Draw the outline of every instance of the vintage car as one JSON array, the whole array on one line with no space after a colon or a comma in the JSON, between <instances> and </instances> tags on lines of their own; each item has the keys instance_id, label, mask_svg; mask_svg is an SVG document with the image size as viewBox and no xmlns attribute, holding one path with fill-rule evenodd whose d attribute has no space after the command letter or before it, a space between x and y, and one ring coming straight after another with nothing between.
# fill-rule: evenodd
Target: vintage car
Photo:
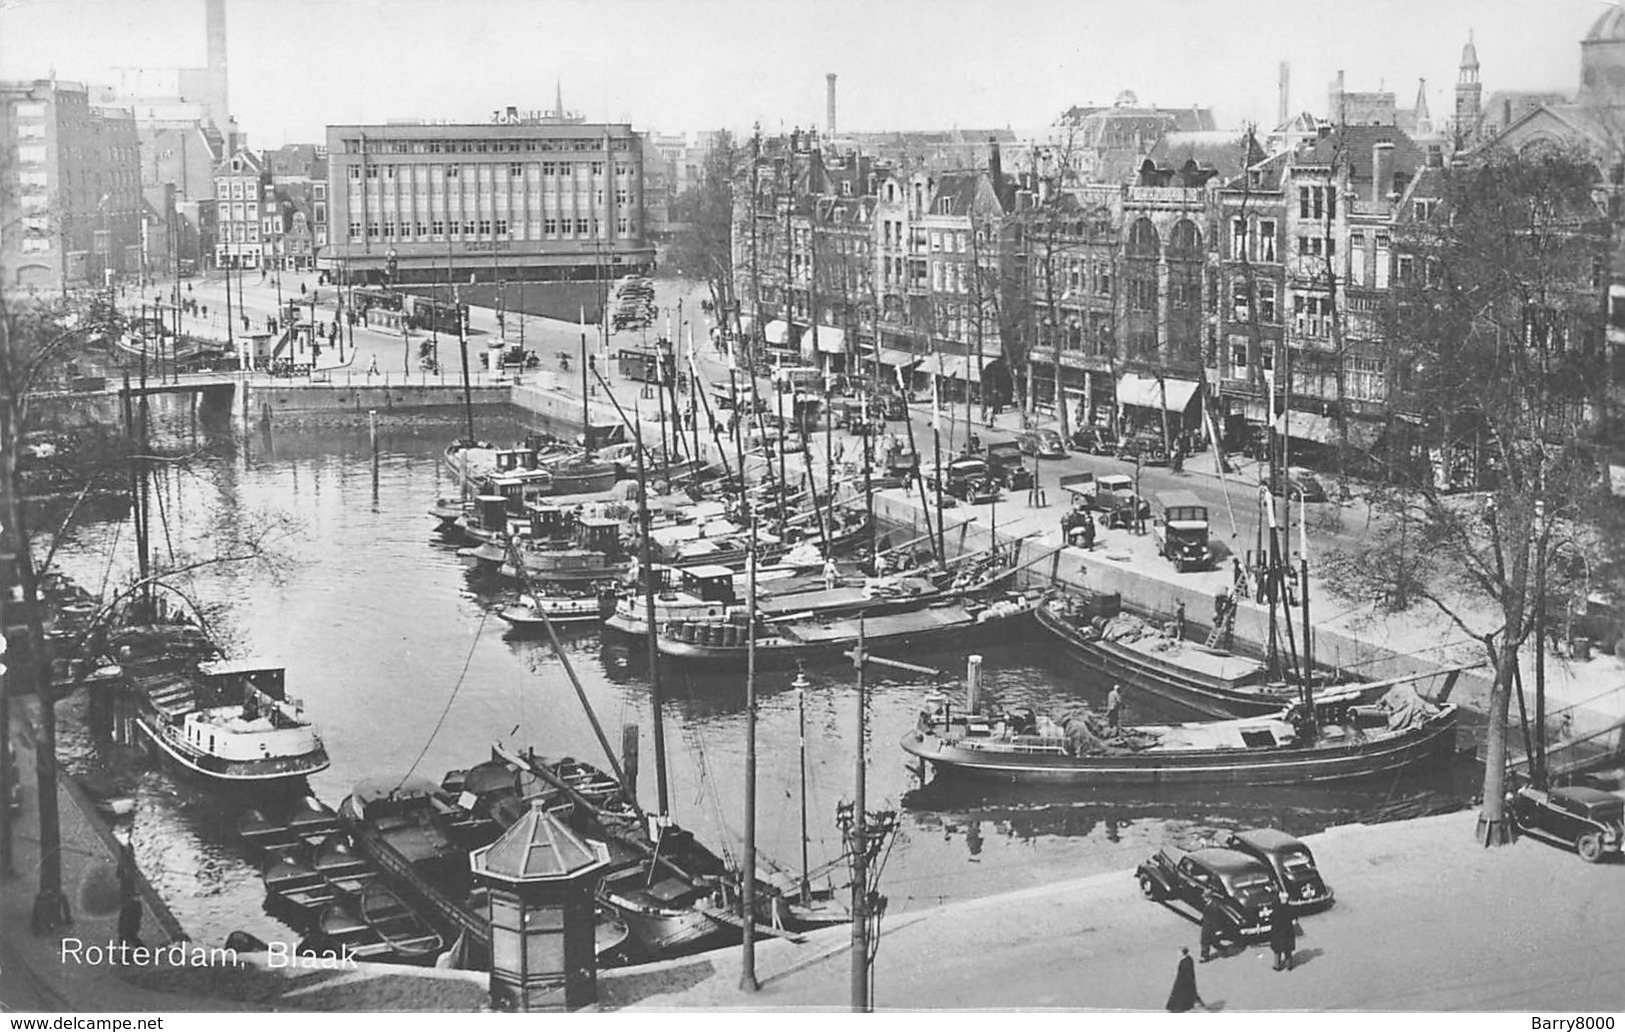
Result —
<instances>
[{"instance_id":1,"label":"vintage car","mask_svg":"<svg viewBox=\"0 0 1625 1032\"><path fill-rule=\"evenodd\" d=\"M1075 503L1098 512L1113 512L1134 496L1133 478L1123 474L1111 474L1096 476L1091 473L1062 475L1059 485L1074 496Z\"/></svg>"},{"instance_id":2,"label":"vintage car","mask_svg":"<svg viewBox=\"0 0 1625 1032\"><path fill-rule=\"evenodd\" d=\"M1068 453L1064 441L1059 432L1051 428L1040 428L1022 432L1015 440L1022 454L1037 456L1043 458L1065 458Z\"/></svg>"},{"instance_id":3,"label":"vintage car","mask_svg":"<svg viewBox=\"0 0 1625 1032\"><path fill-rule=\"evenodd\" d=\"M1301 909L1330 906L1334 899L1333 892L1325 884L1309 848L1297 838L1276 829L1260 828L1223 833L1216 842L1217 846L1252 856L1264 862L1274 874L1277 889L1286 893L1294 905Z\"/></svg>"},{"instance_id":4,"label":"vintage car","mask_svg":"<svg viewBox=\"0 0 1625 1032\"><path fill-rule=\"evenodd\" d=\"M954 460L948 463L944 472L943 492L969 504L982 504L995 501L1000 497L1000 486L993 477L988 461L978 457L966 456Z\"/></svg>"},{"instance_id":5,"label":"vintage car","mask_svg":"<svg viewBox=\"0 0 1625 1032\"><path fill-rule=\"evenodd\" d=\"M1239 940L1267 933L1278 897L1273 874L1265 861L1238 851L1219 848L1204 848L1188 851L1165 845L1137 867L1136 876L1142 892L1148 899L1158 902L1180 901L1201 913L1210 899L1215 902L1229 927L1230 937Z\"/></svg>"},{"instance_id":6,"label":"vintage car","mask_svg":"<svg viewBox=\"0 0 1625 1032\"><path fill-rule=\"evenodd\" d=\"M1117 436L1111 428L1099 426L1084 426L1075 431L1072 436L1072 449L1096 455L1110 455L1115 453L1117 446Z\"/></svg>"},{"instance_id":7,"label":"vintage car","mask_svg":"<svg viewBox=\"0 0 1625 1032\"><path fill-rule=\"evenodd\" d=\"M1158 492L1155 496L1159 511L1153 530L1159 554L1171 561L1179 572L1208 569L1212 563L1212 552L1208 543L1208 511L1206 505L1189 490Z\"/></svg>"},{"instance_id":8,"label":"vintage car","mask_svg":"<svg viewBox=\"0 0 1625 1032\"><path fill-rule=\"evenodd\" d=\"M1138 462L1142 465L1166 465L1170 459L1160 434L1153 431L1140 431L1119 441L1116 456L1121 460Z\"/></svg>"},{"instance_id":9,"label":"vintage car","mask_svg":"<svg viewBox=\"0 0 1625 1032\"><path fill-rule=\"evenodd\" d=\"M1293 503L1319 503L1328 501L1328 496L1323 486L1314 476L1303 470L1289 469L1284 477L1277 482L1278 486Z\"/></svg>"},{"instance_id":10,"label":"vintage car","mask_svg":"<svg viewBox=\"0 0 1625 1032\"><path fill-rule=\"evenodd\" d=\"M987 446L986 454L990 475L1006 490L1017 491L1030 489L1033 485L1033 472L1026 466L1020 446L1014 442L997 442Z\"/></svg>"},{"instance_id":11,"label":"vintage car","mask_svg":"<svg viewBox=\"0 0 1625 1032\"><path fill-rule=\"evenodd\" d=\"M1149 502L1130 493L1126 495L1117 495L1115 505L1104 513L1100 518L1100 524L1110 529L1133 529L1139 520L1149 521L1152 516L1152 508Z\"/></svg>"},{"instance_id":12,"label":"vintage car","mask_svg":"<svg viewBox=\"0 0 1625 1032\"><path fill-rule=\"evenodd\" d=\"M1559 787L1543 790L1525 783L1509 793L1508 802L1512 817L1519 829L1536 837L1574 847L1582 860L1594 863L1608 855L1620 853L1625 832L1625 799L1600 789L1582 786Z\"/></svg>"}]
</instances>

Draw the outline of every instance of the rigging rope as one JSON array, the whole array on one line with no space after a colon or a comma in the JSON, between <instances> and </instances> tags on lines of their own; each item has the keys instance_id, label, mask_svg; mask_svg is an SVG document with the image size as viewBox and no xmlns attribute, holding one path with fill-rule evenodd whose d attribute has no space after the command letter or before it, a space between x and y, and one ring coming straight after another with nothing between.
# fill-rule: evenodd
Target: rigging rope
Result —
<instances>
[{"instance_id":1,"label":"rigging rope","mask_svg":"<svg viewBox=\"0 0 1625 1032\"><path fill-rule=\"evenodd\" d=\"M421 762L444 723L463 683L473 658L479 639L489 615L488 611L482 611L481 618L462 669L443 710L428 738L416 758L397 784L396 789L400 788L408 778L414 774L417 766Z\"/></svg>"}]
</instances>

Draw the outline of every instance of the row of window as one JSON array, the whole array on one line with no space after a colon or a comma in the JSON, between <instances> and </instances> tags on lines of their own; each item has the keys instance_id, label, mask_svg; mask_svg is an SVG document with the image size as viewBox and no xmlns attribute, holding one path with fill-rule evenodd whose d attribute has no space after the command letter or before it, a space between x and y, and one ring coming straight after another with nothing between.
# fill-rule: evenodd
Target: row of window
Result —
<instances>
[{"instance_id":1,"label":"row of window","mask_svg":"<svg viewBox=\"0 0 1625 1032\"><path fill-rule=\"evenodd\" d=\"M349 222L349 238L353 243L367 239L394 240L416 240L468 237L491 237L522 240L538 240L565 237L600 237L601 224L598 219L580 218L550 218L514 222L504 219L435 220L410 222L381 221L365 225L358 221ZM617 236L631 236L631 221L623 218L616 221Z\"/></svg>"},{"instance_id":2,"label":"row of window","mask_svg":"<svg viewBox=\"0 0 1625 1032\"><path fill-rule=\"evenodd\" d=\"M343 152L349 154L391 154L566 152L602 151L604 140L599 138L484 139L372 140L349 139L343 140ZM633 142L627 138L613 138L609 140L610 151L630 151ZM630 164L620 165L630 170Z\"/></svg>"},{"instance_id":3,"label":"row of window","mask_svg":"<svg viewBox=\"0 0 1625 1032\"><path fill-rule=\"evenodd\" d=\"M427 182L439 179L478 178L487 182L504 169L508 178L552 178L582 176L603 177L607 163L601 161L585 162L543 162L510 162L505 165L481 164L439 164L405 165L385 164L349 164L347 176L350 180L401 180ZM618 178L629 179L632 172L631 165L617 164L614 171Z\"/></svg>"},{"instance_id":4,"label":"row of window","mask_svg":"<svg viewBox=\"0 0 1625 1032\"><path fill-rule=\"evenodd\" d=\"M545 183L543 190L515 189L486 182L476 184L471 180L464 180L461 188L442 189L440 183L416 184L416 189L387 189L381 192L363 191L353 184L347 195L351 207L359 207L364 203L375 208L381 204L390 204L416 196L422 202L432 197L437 200L444 195L472 198L477 194L485 199L494 197L504 202L528 197L545 196L551 198L563 196L582 197L590 196L595 204L603 204L606 192L602 189L585 189L579 184L573 189L561 189L551 183ZM627 189L616 189L614 193L615 203L624 206L634 202L637 196Z\"/></svg>"}]
</instances>

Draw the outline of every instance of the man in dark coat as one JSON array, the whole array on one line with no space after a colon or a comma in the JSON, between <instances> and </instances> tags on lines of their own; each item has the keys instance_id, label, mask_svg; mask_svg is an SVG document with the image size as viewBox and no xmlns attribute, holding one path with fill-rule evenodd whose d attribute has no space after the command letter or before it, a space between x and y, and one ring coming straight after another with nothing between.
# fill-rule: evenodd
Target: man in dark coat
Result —
<instances>
[{"instance_id":1,"label":"man in dark coat","mask_svg":"<svg viewBox=\"0 0 1625 1032\"><path fill-rule=\"evenodd\" d=\"M1197 990L1194 963L1188 948L1181 946L1175 981L1166 1004L1166 1009L1171 1012L1188 1012L1196 1006L1205 1006Z\"/></svg>"},{"instance_id":2,"label":"man in dark coat","mask_svg":"<svg viewBox=\"0 0 1625 1032\"><path fill-rule=\"evenodd\" d=\"M1283 893L1273 913L1270 934L1271 946L1275 956L1274 970L1292 970L1296 943L1296 911L1289 898Z\"/></svg>"},{"instance_id":3,"label":"man in dark coat","mask_svg":"<svg viewBox=\"0 0 1625 1032\"><path fill-rule=\"evenodd\" d=\"M1200 936L1201 963L1209 961L1212 954L1220 950L1220 940L1226 924L1226 919L1216 900L1210 895L1204 903L1201 919Z\"/></svg>"}]
</instances>

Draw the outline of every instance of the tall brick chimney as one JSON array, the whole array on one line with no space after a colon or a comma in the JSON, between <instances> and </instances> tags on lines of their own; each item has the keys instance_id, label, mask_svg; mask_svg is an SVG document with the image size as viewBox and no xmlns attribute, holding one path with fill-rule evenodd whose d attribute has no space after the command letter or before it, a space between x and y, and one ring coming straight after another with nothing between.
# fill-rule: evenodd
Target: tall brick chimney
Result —
<instances>
[{"instance_id":1,"label":"tall brick chimney","mask_svg":"<svg viewBox=\"0 0 1625 1032\"><path fill-rule=\"evenodd\" d=\"M835 136L837 129L836 83L837 77L836 73L826 73L827 93L827 132L831 137Z\"/></svg>"},{"instance_id":2,"label":"tall brick chimney","mask_svg":"<svg viewBox=\"0 0 1625 1032\"><path fill-rule=\"evenodd\" d=\"M1374 203L1383 203L1393 191L1395 167L1395 144L1390 141L1378 141L1373 146L1372 168L1373 172L1372 199Z\"/></svg>"}]
</instances>

